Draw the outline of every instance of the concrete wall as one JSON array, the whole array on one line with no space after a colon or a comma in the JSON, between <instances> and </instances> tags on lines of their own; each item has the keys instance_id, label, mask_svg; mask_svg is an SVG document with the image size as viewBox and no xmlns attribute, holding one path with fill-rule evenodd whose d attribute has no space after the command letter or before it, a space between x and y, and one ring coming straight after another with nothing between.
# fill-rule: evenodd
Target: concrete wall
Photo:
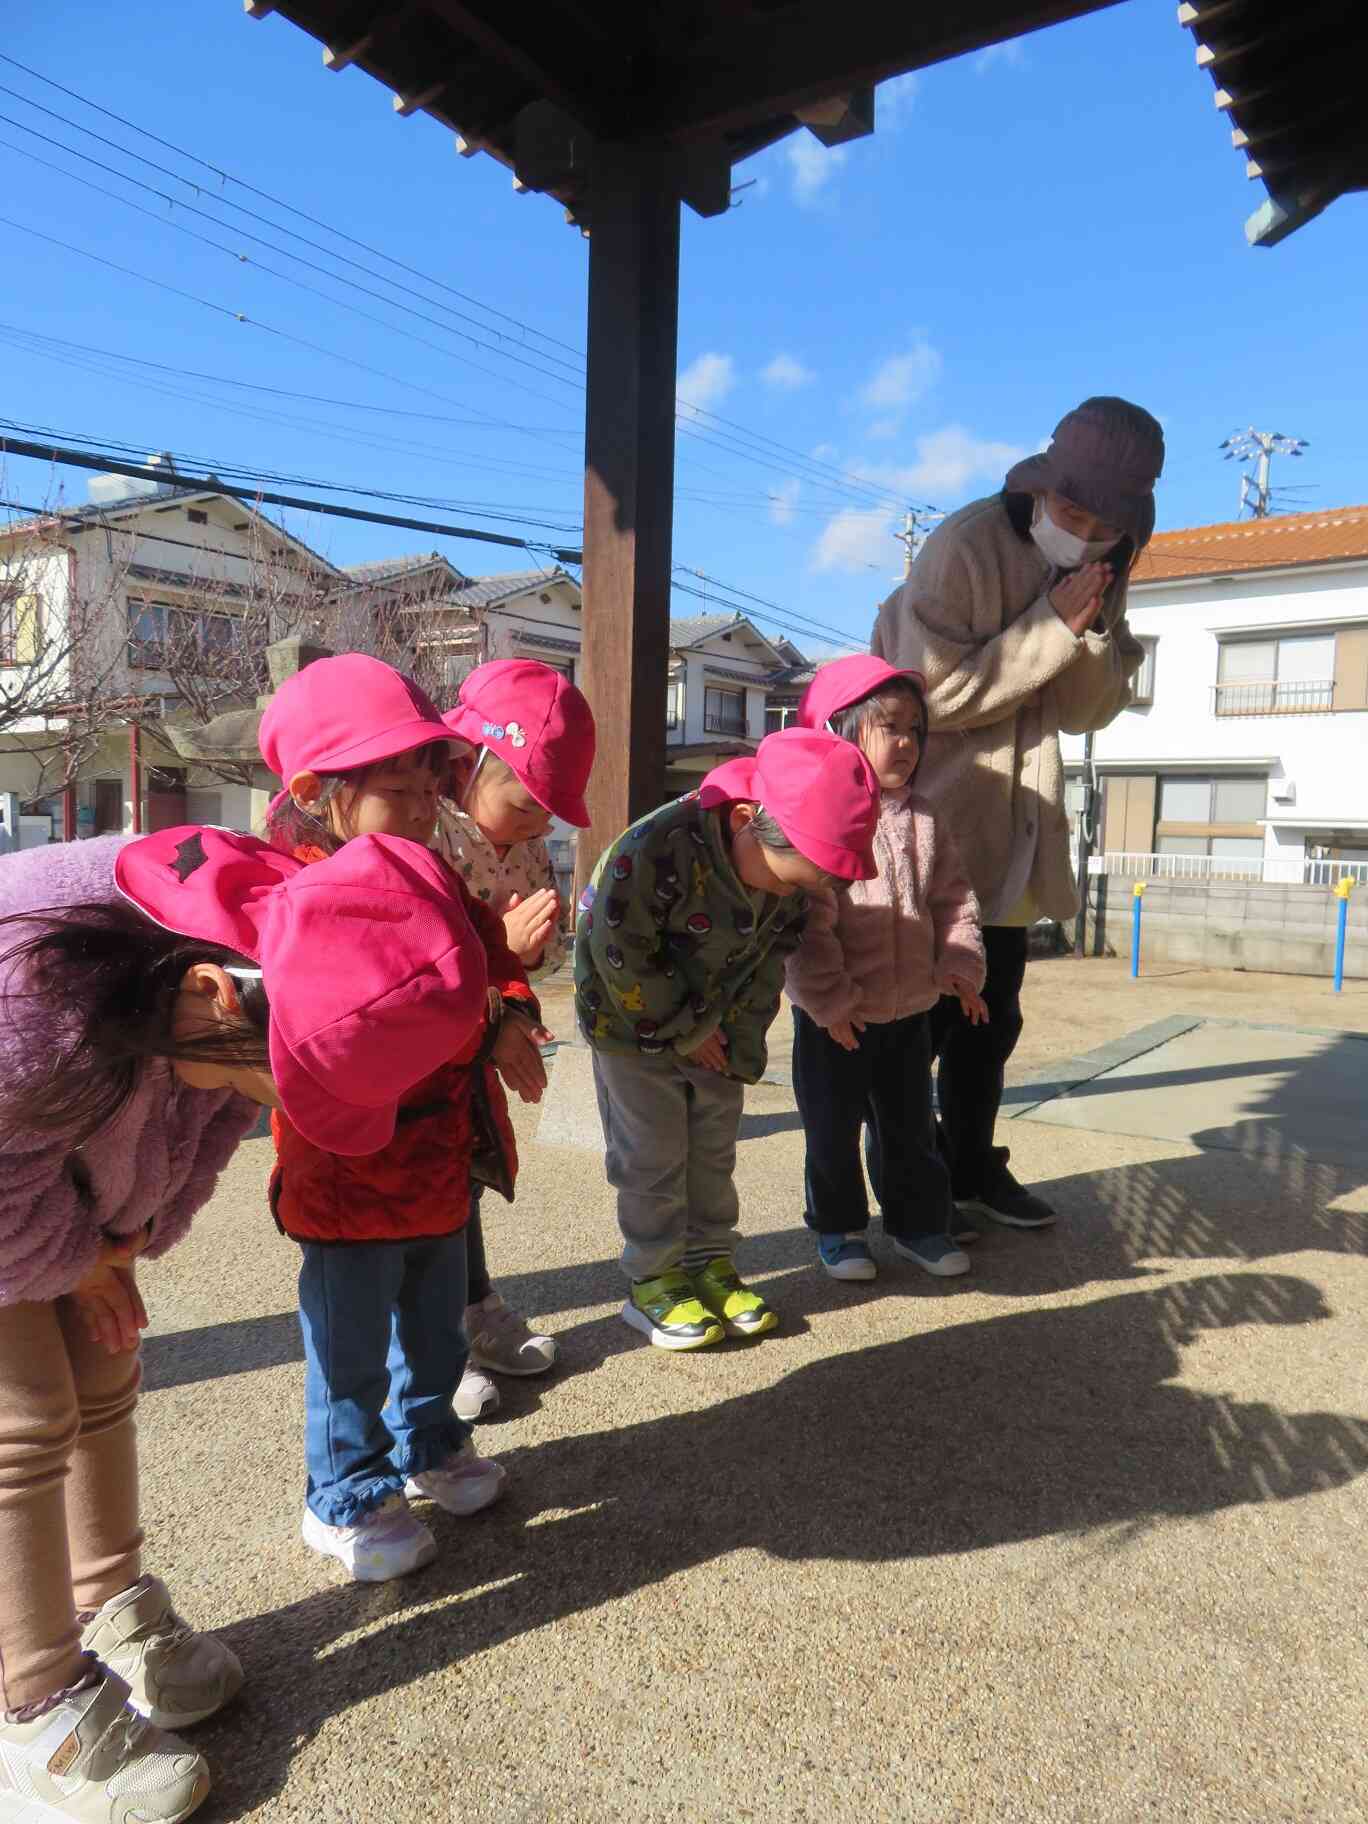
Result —
<instances>
[{"instance_id":1,"label":"concrete wall","mask_svg":"<svg viewBox=\"0 0 1368 1824\"><path fill-rule=\"evenodd\" d=\"M1339 902L1331 891L1319 887L1218 882L1154 881L1146 883L1142 914L1142 970L1146 962L1187 963L1203 967L1328 977L1332 976ZM1130 955L1133 908L1132 881L1118 875L1090 880L1089 949L1092 954ZM1345 975L1368 979L1368 892L1355 892L1349 899Z\"/></svg>"}]
</instances>

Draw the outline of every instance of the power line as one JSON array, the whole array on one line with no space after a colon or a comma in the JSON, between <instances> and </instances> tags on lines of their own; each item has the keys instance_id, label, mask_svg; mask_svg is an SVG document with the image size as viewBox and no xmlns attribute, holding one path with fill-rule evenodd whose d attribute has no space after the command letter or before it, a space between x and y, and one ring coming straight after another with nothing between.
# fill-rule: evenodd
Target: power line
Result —
<instances>
[{"instance_id":1,"label":"power line","mask_svg":"<svg viewBox=\"0 0 1368 1824\"><path fill-rule=\"evenodd\" d=\"M547 551L559 561L581 562L583 553L560 550L548 544L474 528L462 527L386 514L259 489L245 490L213 476L188 476L168 468L161 471L160 477L194 492L223 494L249 504L254 501L358 521L432 533L519 549ZM17 439L0 432L0 454L7 452L86 469L124 474L142 480L149 479L149 468L101 455Z\"/></svg>"},{"instance_id":2,"label":"power line","mask_svg":"<svg viewBox=\"0 0 1368 1824\"><path fill-rule=\"evenodd\" d=\"M304 211L203 158L180 147L0 51L0 60L145 138L214 173L221 183L231 183L337 238L391 264L417 278L517 328L583 359L584 352L426 273ZM52 114L28 98L19 96L26 104Z\"/></svg>"},{"instance_id":3,"label":"power line","mask_svg":"<svg viewBox=\"0 0 1368 1824\"><path fill-rule=\"evenodd\" d=\"M849 635L842 631L732 585L690 566L677 564L675 570L682 570L714 589L724 591L730 596L787 617L791 621L805 626L809 631L839 640L849 641ZM723 599L721 606L733 606L733 602Z\"/></svg>"}]
</instances>

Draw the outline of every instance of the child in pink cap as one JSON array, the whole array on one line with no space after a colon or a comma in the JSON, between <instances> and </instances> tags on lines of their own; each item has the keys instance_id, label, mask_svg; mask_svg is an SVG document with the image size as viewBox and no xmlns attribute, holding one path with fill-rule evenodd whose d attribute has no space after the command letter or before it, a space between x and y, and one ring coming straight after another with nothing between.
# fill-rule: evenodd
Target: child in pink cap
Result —
<instances>
[{"instance_id":1,"label":"child in pink cap","mask_svg":"<svg viewBox=\"0 0 1368 1824\"><path fill-rule=\"evenodd\" d=\"M130 842L116 836L31 850L0 866L0 1816L50 1820L137 1819L176 1824L200 1805L210 1786L206 1760L175 1735L231 1702L244 1676L229 1648L181 1622L163 1581L142 1571L135 1426L144 1310L135 1266L181 1241L262 1103L278 1103L294 1124L339 1151L381 1144L395 1129L401 1100L421 1075L482 1024L488 983L484 953L441 860L409 842L367 836L313 869L248 836L186 826ZM390 1490L386 1540L420 1557L435 1547L403 1502L405 1476L463 1444L463 1428L407 1399L391 1453L376 1460ZM392 941L374 943L377 918Z\"/></svg>"},{"instance_id":2,"label":"child in pink cap","mask_svg":"<svg viewBox=\"0 0 1368 1824\"><path fill-rule=\"evenodd\" d=\"M578 1020L590 1046L606 1153L624 1244L622 1264L632 1288L621 1315L659 1347L679 1351L705 1347L728 1335L755 1337L774 1329L778 1316L737 1275L733 1258L739 1212L733 1175L744 1085L758 1081L766 1066L765 1035L779 1008L785 958L801 940L811 894L824 886L873 876L871 845L878 814L879 783L860 750L828 733L794 728L768 736L753 757L728 762L707 775L698 791L637 821L604 853L581 900L574 956Z\"/></svg>"},{"instance_id":3,"label":"child in pink cap","mask_svg":"<svg viewBox=\"0 0 1368 1824\"><path fill-rule=\"evenodd\" d=\"M522 965L506 946L501 923L427 847L435 833L439 793L446 785L454 738L427 696L397 670L355 653L316 662L286 682L262 717L262 756L286 785L268 819L274 842L305 862L339 861L355 843L383 834L419 844L484 944L490 993L474 1031L451 1030L449 1047L405 1096L401 1122L383 1144L358 1159L278 1112L272 1122L277 1152L271 1202L278 1225L302 1247L300 1296L306 1346L306 1454L309 1472L303 1535L316 1550L336 1556L361 1580L402 1575L431 1556L411 1515L398 1527L382 1409L387 1399L420 1402L433 1436L452 1447L407 1463L409 1487L457 1514L471 1513L499 1494L504 1471L474 1454L465 1422L451 1410L467 1360L465 1228L477 1175L512 1197L517 1155L496 1068L526 1100L538 1100L546 1080L537 1040L548 1038Z\"/></svg>"},{"instance_id":4,"label":"child in pink cap","mask_svg":"<svg viewBox=\"0 0 1368 1824\"><path fill-rule=\"evenodd\" d=\"M474 753L452 768L452 797L441 804L436 845L464 881L471 894L503 920L508 944L534 979L551 975L566 957L561 898L545 839L555 820L578 829L588 825L584 794L595 756L595 724L587 699L566 677L541 662L517 659L492 661L470 672L444 722ZM555 1341L532 1330L522 1315L508 1306L491 1282L485 1258L480 1187L476 1185L467 1229L468 1285L467 1326L472 1354L457 1396L457 1410L466 1420L476 1420L498 1408L501 1395L489 1371L519 1376L545 1374L556 1361Z\"/></svg>"},{"instance_id":5,"label":"child in pink cap","mask_svg":"<svg viewBox=\"0 0 1368 1824\"><path fill-rule=\"evenodd\" d=\"M865 1238L868 1217L860 1159L862 1129L871 1180L894 1251L937 1276L967 1272L970 1258L957 1243L949 1179L937 1147L932 1101L929 1011L944 993L956 996L969 1019L987 1018L981 994L986 970L978 907L950 834L929 803L912 791L927 728L926 685L918 672L896 670L877 657L856 656L821 666L798 707L798 726L827 729L858 747L876 773L882 794L874 849L878 876L855 884L844 895L816 891L802 945L789 957L785 980L794 1011L793 1082L807 1138L805 1221L816 1233L820 1264L837 1280L871 1280L878 1270Z\"/></svg>"}]
</instances>

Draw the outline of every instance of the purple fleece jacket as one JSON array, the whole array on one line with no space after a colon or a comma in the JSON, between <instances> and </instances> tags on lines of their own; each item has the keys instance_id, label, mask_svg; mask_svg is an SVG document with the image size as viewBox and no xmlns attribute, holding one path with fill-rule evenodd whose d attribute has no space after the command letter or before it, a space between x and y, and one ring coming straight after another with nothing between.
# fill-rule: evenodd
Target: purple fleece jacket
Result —
<instances>
[{"instance_id":1,"label":"purple fleece jacket","mask_svg":"<svg viewBox=\"0 0 1368 1824\"><path fill-rule=\"evenodd\" d=\"M159 1256L184 1235L196 1210L208 1199L223 1167L260 1112L253 1103L229 1091L196 1091L183 1085L163 1060L147 1064L134 1094L117 1118L75 1153L60 1137L24 1132L0 1140L0 1304L50 1300L70 1291L96 1262L102 1239L135 1232L152 1223L148 1256ZM0 858L0 917L86 903L111 903L119 897L113 880L113 861L125 837L107 837L40 848ZM26 994L18 967L0 963L0 1086L22 1079L27 1060L49 1051L62 1037L62 1015L56 1007ZM0 927L0 958L30 933L27 926Z\"/></svg>"}]
</instances>

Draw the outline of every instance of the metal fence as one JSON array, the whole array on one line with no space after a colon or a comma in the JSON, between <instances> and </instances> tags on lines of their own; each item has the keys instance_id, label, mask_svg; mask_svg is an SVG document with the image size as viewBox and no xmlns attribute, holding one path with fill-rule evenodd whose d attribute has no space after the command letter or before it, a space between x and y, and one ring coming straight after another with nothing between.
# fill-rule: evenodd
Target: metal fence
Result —
<instances>
[{"instance_id":1,"label":"metal fence","mask_svg":"<svg viewBox=\"0 0 1368 1824\"><path fill-rule=\"evenodd\" d=\"M1166 880L1247 882L1332 888L1343 878L1351 878L1359 887L1368 884L1368 863L1288 857L1230 858L1195 855L1110 852L1090 858L1089 873L1138 880Z\"/></svg>"},{"instance_id":2,"label":"metal fence","mask_svg":"<svg viewBox=\"0 0 1368 1824\"><path fill-rule=\"evenodd\" d=\"M1218 683L1211 687L1213 712L1217 717L1326 713L1333 709L1334 684L1332 680L1238 682Z\"/></svg>"}]
</instances>

